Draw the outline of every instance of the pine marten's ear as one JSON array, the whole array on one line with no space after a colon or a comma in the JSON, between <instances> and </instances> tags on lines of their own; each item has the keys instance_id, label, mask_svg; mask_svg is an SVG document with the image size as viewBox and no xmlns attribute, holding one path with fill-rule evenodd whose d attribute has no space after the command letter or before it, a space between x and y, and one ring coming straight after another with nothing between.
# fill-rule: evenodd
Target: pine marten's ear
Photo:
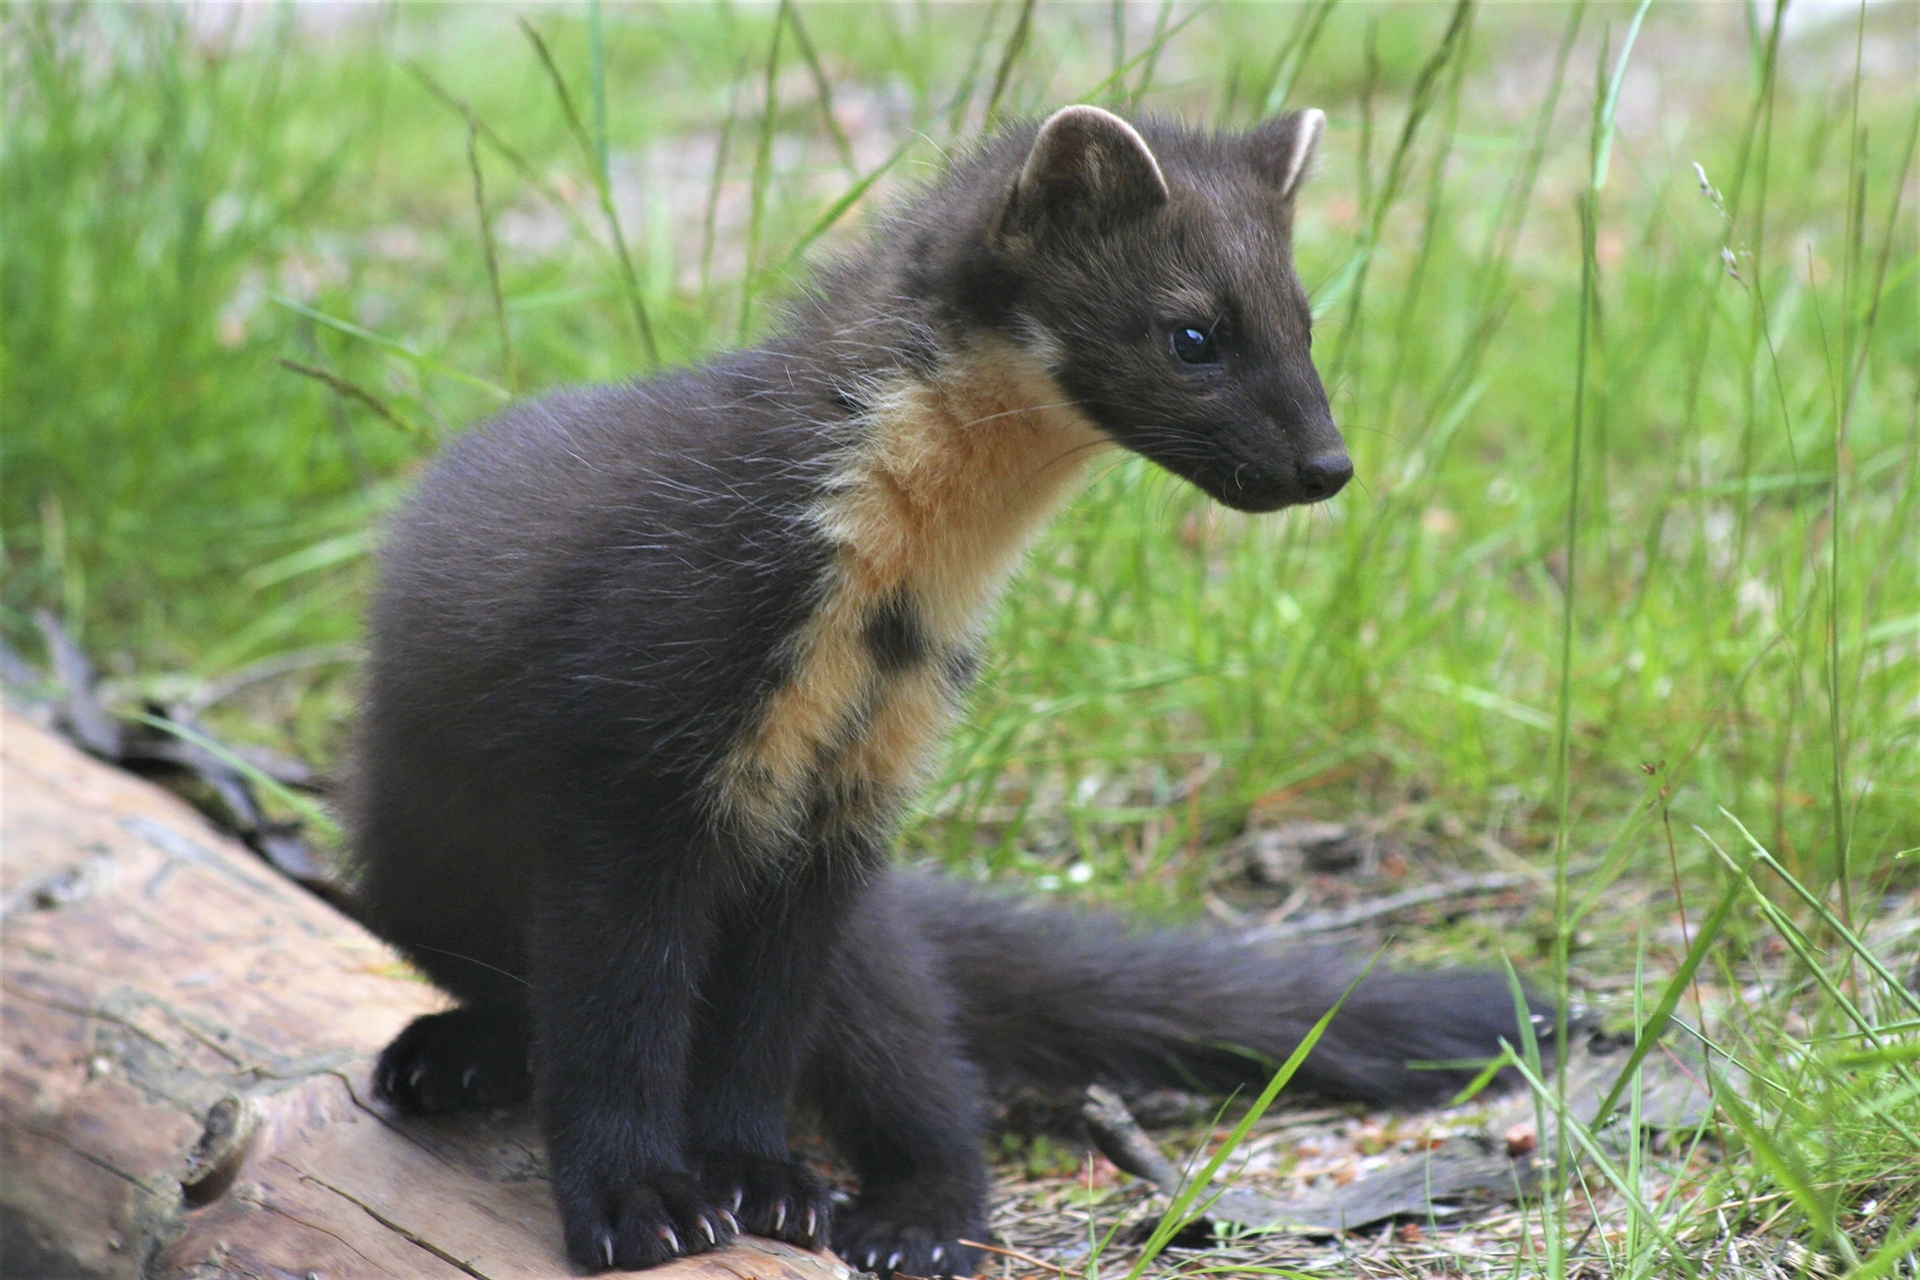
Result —
<instances>
[{"instance_id":1,"label":"pine marten's ear","mask_svg":"<svg viewBox=\"0 0 1920 1280\"><path fill-rule=\"evenodd\" d=\"M1258 126L1248 136L1255 167L1263 177L1278 187L1282 198L1292 199L1304 179L1311 175L1326 120L1325 113L1318 109L1307 109L1284 114Z\"/></svg>"},{"instance_id":2,"label":"pine marten's ear","mask_svg":"<svg viewBox=\"0 0 1920 1280\"><path fill-rule=\"evenodd\" d=\"M1001 244L1049 229L1070 229L1077 225L1106 223L1150 212L1167 202L1170 193L1158 162L1137 129L1118 116L1097 106L1077 105L1063 108L1044 120L1001 214L994 239Z\"/></svg>"}]
</instances>

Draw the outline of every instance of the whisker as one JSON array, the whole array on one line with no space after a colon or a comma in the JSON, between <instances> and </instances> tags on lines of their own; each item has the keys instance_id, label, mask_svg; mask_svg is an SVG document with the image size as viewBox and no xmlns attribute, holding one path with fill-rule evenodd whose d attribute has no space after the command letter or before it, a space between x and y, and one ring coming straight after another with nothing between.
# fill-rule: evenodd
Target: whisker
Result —
<instances>
[{"instance_id":1,"label":"whisker","mask_svg":"<svg viewBox=\"0 0 1920 1280\"><path fill-rule=\"evenodd\" d=\"M1051 409L1069 407L1078 407L1082 403L1077 399L1067 399L1061 401L1038 404L1010 409L976 418L963 423L962 428L971 427L1003 418Z\"/></svg>"},{"instance_id":2,"label":"whisker","mask_svg":"<svg viewBox=\"0 0 1920 1280\"><path fill-rule=\"evenodd\" d=\"M408 949L431 952L473 964L492 971L530 988L532 983L521 976L471 956L441 948L434 947L415 942L408 945Z\"/></svg>"}]
</instances>

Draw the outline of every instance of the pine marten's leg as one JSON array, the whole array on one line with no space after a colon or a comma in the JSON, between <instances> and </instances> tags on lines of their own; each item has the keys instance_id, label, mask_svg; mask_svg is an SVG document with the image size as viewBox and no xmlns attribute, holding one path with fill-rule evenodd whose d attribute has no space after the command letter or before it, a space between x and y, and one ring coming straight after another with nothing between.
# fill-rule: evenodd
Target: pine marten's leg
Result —
<instances>
[{"instance_id":1,"label":"pine marten's leg","mask_svg":"<svg viewBox=\"0 0 1920 1280\"><path fill-rule=\"evenodd\" d=\"M836 1212L831 1245L850 1262L869 1271L917 1276L973 1275L980 1253L959 1241L985 1239L988 1182L983 1155L985 1099L980 1075L966 1058L954 1026L953 999L927 942L882 883L865 898L835 959L825 1017L806 1071L803 1094L836 1149L857 1170L862 1188L854 1206Z\"/></svg>"},{"instance_id":2,"label":"pine marten's leg","mask_svg":"<svg viewBox=\"0 0 1920 1280\"><path fill-rule=\"evenodd\" d=\"M728 1241L733 1234L725 1208L701 1188L688 1163L683 1143L688 1058L697 1006L696 988L711 953L719 851L704 846L693 819L677 820L671 806L640 805L610 780L604 786L573 788L549 823L555 837L534 906L533 957L534 1071L537 1103L568 1252L574 1262L590 1269L647 1267Z\"/></svg>"},{"instance_id":3,"label":"pine marten's leg","mask_svg":"<svg viewBox=\"0 0 1920 1280\"><path fill-rule=\"evenodd\" d=\"M708 1193L734 1213L742 1230L808 1247L825 1244L831 1205L825 1184L789 1149L786 1116L804 1055L815 1034L828 965L856 894L884 853L880 849L828 848L797 855L801 860L772 869L736 903L719 912L713 964L702 986L701 1022L690 1069L687 1124L689 1160Z\"/></svg>"}]
</instances>

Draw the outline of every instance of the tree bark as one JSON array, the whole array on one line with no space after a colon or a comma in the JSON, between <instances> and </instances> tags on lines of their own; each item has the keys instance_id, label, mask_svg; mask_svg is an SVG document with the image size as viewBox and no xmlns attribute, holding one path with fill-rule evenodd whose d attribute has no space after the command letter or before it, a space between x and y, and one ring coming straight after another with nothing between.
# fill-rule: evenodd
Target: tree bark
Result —
<instances>
[{"instance_id":1,"label":"tree bark","mask_svg":"<svg viewBox=\"0 0 1920 1280\"><path fill-rule=\"evenodd\" d=\"M89 757L11 711L0 712L0 899L5 905L0 1022L0 1275L21 1280L112 1277L356 1280L360 1277L545 1280L569 1275L538 1136L525 1109L431 1120L400 1117L370 1093L371 1055L412 1018L446 1002L374 937L219 833L173 795ZM732 1247L655 1269L655 1280L849 1280L851 1271L832 1256L747 1238Z\"/></svg>"}]
</instances>

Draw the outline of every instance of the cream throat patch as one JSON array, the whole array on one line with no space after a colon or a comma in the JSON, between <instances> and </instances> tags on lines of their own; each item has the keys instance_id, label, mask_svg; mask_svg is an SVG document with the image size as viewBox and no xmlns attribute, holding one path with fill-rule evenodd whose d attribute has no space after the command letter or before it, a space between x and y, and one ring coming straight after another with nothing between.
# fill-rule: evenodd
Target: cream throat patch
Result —
<instances>
[{"instance_id":1,"label":"cream throat patch","mask_svg":"<svg viewBox=\"0 0 1920 1280\"><path fill-rule=\"evenodd\" d=\"M963 667L1019 558L1053 514L1079 487L1108 439L1078 410L1038 360L1004 339L980 340L944 362L931 379L903 378L872 396L861 441L835 471L811 517L836 554L814 611L788 642L787 676L712 776L712 798L720 821L761 839L788 839L813 826L881 837L920 780L932 747L950 723L960 692L952 672Z\"/></svg>"}]
</instances>

